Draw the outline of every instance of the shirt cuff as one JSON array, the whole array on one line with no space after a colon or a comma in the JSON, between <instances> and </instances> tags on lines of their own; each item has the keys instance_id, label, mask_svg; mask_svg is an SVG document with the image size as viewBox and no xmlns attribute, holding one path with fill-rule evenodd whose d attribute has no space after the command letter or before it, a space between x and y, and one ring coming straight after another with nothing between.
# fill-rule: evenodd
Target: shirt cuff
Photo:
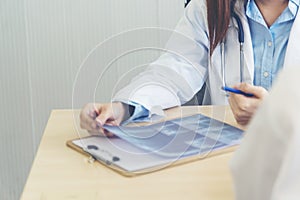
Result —
<instances>
[{"instance_id":1,"label":"shirt cuff","mask_svg":"<svg viewBox=\"0 0 300 200\"><path fill-rule=\"evenodd\" d=\"M122 125L125 125L129 123L136 122L146 122L150 120L150 114L149 110L148 110L143 106L137 103L130 101L126 102L123 102L126 104L133 107L134 108L133 111L131 111L132 114L129 119L128 119L123 122L122 121Z\"/></svg>"}]
</instances>

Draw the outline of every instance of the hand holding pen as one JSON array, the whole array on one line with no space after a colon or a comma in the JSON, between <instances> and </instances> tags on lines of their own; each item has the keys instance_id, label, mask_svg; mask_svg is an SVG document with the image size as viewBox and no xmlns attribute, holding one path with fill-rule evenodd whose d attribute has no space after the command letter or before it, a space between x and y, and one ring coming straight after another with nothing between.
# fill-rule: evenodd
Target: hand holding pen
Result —
<instances>
[{"instance_id":1,"label":"hand holding pen","mask_svg":"<svg viewBox=\"0 0 300 200\"><path fill-rule=\"evenodd\" d=\"M227 91L230 93L229 99L229 103L231 107L232 111L237 122L242 125L247 125L253 115L261 103L264 97L268 95L268 92L262 87L258 86L254 86L247 83L241 83L231 88L227 87L223 89Z\"/></svg>"}]
</instances>

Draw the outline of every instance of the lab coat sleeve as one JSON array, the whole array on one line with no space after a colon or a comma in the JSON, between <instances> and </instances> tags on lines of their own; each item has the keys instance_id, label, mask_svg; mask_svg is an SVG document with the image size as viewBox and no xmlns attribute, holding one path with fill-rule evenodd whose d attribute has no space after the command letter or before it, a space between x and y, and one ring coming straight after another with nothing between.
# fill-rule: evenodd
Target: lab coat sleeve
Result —
<instances>
[{"instance_id":1,"label":"lab coat sleeve","mask_svg":"<svg viewBox=\"0 0 300 200\"><path fill-rule=\"evenodd\" d=\"M149 65L147 69L132 80L130 84L125 87L118 92L112 100L126 102L131 101L142 105L151 112L155 106L164 109L180 105L190 100L201 88L207 76L208 54L209 45L207 25L206 0L193 0L186 9L184 15L176 27L165 47L164 53L155 61Z\"/></svg>"},{"instance_id":2,"label":"lab coat sleeve","mask_svg":"<svg viewBox=\"0 0 300 200\"><path fill-rule=\"evenodd\" d=\"M297 67L288 69L283 72L271 90L270 95L264 102L258 111L245 134L245 137L240 147L235 154L231 164L231 166L234 182L236 195L236 199L250 200L285 200L287 199L292 200L300 198L300 152L299 148L300 144L300 92L298 87L300 70L298 65Z\"/></svg>"}]
</instances>

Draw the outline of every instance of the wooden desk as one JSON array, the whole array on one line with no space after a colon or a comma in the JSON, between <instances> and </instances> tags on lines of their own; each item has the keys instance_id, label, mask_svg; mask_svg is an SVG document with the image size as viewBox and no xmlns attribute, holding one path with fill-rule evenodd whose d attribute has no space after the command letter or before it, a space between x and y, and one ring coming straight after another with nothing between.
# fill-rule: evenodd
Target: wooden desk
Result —
<instances>
[{"instance_id":1,"label":"wooden desk","mask_svg":"<svg viewBox=\"0 0 300 200\"><path fill-rule=\"evenodd\" d=\"M113 171L97 163L91 164L87 162L87 158L71 149L66 146L66 141L78 137L75 126L78 122L78 110L73 118L73 111L69 110L54 110L51 114L37 153L30 173L22 195L21 199L25 200L46 199L84 199L88 200L101 199L126 199L130 200L139 199L190 199L200 199L211 200L220 199L225 200L234 198L232 182L228 165L232 155L231 153L209 158L149 174L130 178L124 177ZM220 107L190 107L176 108L166 112L168 116L187 115L193 113L204 113L226 121L232 125L236 125L229 107ZM77 122L73 122L75 118Z\"/></svg>"}]
</instances>

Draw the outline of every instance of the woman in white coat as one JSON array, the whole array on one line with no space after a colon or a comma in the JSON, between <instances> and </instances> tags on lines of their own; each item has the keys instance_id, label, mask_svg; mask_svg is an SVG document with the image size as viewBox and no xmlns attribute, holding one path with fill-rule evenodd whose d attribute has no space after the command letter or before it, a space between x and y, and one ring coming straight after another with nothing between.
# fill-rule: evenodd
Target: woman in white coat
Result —
<instances>
[{"instance_id":1,"label":"woman in white coat","mask_svg":"<svg viewBox=\"0 0 300 200\"><path fill-rule=\"evenodd\" d=\"M297 15L300 0L192 0L186 9L183 17L176 28L166 47L168 51L148 67L148 69L137 77L127 86L117 93L112 103L105 104L91 103L86 105L81 111L81 127L92 133L101 133L103 124L110 124L117 125L129 117L133 119L157 114L157 108L165 109L183 104L191 99L201 88L205 81L207 85L203 104L220 105L230 104L237 122L244 125L248 123L263 99L267 95L267 91L271 86L281 68L297 59L295 53L299 47L297 37L300 33L299 17ZM221 88L225 84L255 95L252 98L237 94L230 94L229 98ZM242 28L244 33L243 55L244 63L240 58L241 52L238 32ZM238 26L237 19L241 21L242 26ZM239 19L233 17L235 13Z\"/></svg>"}]
</instances>

